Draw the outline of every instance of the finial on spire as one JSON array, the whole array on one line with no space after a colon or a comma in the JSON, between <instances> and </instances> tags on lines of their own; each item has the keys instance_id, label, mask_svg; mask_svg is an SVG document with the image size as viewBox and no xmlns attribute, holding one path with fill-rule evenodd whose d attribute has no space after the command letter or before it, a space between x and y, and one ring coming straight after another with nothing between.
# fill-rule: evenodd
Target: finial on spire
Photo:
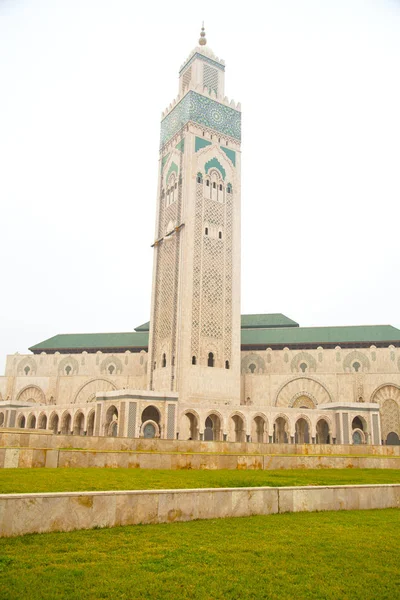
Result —
<instances>
[{"instance_id":1,"label":"finial on spire","mask_svg":"<svg viewBox=\"0 0 400 600\"><path fill-rule=\"evenodd\" d=\"M205 35L204 22L203 20L201 32L200 34L199 45L203 46L206 45L207 41Z\"/></svg>"}]
</instances>

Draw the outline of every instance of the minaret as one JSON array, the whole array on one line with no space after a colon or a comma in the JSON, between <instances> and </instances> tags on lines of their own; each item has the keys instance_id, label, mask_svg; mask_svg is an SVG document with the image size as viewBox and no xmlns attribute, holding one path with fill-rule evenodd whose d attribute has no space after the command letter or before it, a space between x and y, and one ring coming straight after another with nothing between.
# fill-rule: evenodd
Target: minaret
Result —
<instances>
[{"instance_id":1,"label":"minaret","mask_svg":"<svg viewBox=\"0 0 400 600\"><path fill-rule=\"evenodd\" d=\"M156 219L150 336L149 343L149 390L179 392L179 403L188 404L210 401L239 404L240 392L240 167L241 113L240 106L224 97L225 64L206 45L204 26L200 33L199 45L191 53L179 72L179 95L162 115Z\"/></svg>"}]
</instances>

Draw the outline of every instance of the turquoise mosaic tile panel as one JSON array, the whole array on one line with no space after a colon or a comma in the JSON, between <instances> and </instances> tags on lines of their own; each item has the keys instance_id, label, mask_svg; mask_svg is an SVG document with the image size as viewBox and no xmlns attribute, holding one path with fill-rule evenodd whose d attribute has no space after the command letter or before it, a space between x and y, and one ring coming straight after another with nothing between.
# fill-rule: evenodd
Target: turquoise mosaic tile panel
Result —
<instances>
[{"instance_id":1,"label":"turquoise mosaic tile panel","mask_svg":"<svg viewBox=\"0 0 400 600\"><path fill-rule=\"evenodd\" d=\"M184 152L184 144L185 140L183 139L174 147L177 149L182 152Z\"/></svg>"},{"instance_id":2,"label":"turquoise mosaic tile panel","mask_svg":"<svg viewBox=\"0 0 400 600\"><path fill-rule=\"evenodd\" d=\"M170 153L168 153L162 158L161 167L162 172L168 159L170 155Z\"/></svg>"},{"instance_id":3,"label":"turquoise mosaic tile panel","mask_svg":"<svg viewBox=\"0 0 400 600\"><path fill-rule=\"evenodd\" d=\"M168 172L167 175L166 179L168 180L171 173L174 172L178 175L178 167L175 162L172 162Z\"/></svg>"},{"instance_id":4,"label":"turquoise mosaic tile panel","mask_svg":"<svg viewBox=\"0 0 400 600\"><path fill-rule=\"evenodd\" d=\"M196 123L210 128L222 135L226 135L240 141L241 139L241 112L202 95L193 91L189 91L185 96L163 120L161 124L161 137L160 144L162 148L187 122L192 121Z\"/></svg>"},{"instance_id":5,"label":"turquoise mosaic tile panel","mask_svg":"<svg viewBox=\"0 0 400 600\"><path fill-rule=\"evenodd\" d=\"M212 144L212 142L196 136L195 141L195 152L198 152L199 150Z\"/></svg>"},{"instance_id":6,"label":"turquoise mosaic tile panel","mask_svg":"<svg viewBox=\"0 0 400 600\"><path fill-rule=\"evenodd\" d=\"M225 153L232 163L234 167L235 165L236 167L236 152L231 149L221 146L221 150Z\"/></svg>"},{"instance_id":7,"label":"turquoise mosaic tile panel","mask_svg":"<svg viewBox=\"0 0 400 600\"><path fill-rule=\"evenodd\" d=\"M208 173L208 172L211 168L215 168L219 170L223 178L224 179L225 179L226 173L225 169L222 166L218 160L214 157L209 161L205 164L205 172Z\"/></svg>"},{"instance_id":8,"label":"turquoise mosaic tile panel","mask_svg":"<svg viewBox=\"0 0 400 600\"><path fill-rule=\"evenodd\" d=\"M199 53L195 53L189 60L186 64L183 65L179 72L180 76L183 71L184 70L190 66L194 61L197 58L213 66L218 68L223 71L225 71L225 65L223 65L216 61Z\"/></svg>"}]
</instances>

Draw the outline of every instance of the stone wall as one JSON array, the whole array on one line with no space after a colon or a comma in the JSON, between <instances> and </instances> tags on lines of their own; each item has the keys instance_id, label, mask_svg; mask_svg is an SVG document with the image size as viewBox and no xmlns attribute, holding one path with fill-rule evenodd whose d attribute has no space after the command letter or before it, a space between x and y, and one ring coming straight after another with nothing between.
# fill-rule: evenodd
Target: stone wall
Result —
<instances>
[{"instance_id":1,"label":"stone wall","mask_svg":"<svg viewBox=\"0 0 400 600\"><path fill-rule=\"evenodd\" d=\"M355 456L325 455L298 455L201 453L194 453L115 451L73 450L42 448L0 448L0 468L40 468L44 467L53 468L121 468L181 470L186 469L215 470L221 469L238 470L259 470L341 468L371 468L400 469L400 456Z\"/></svg>"},{"instance_id":2,"label":"stone wall","mask_svg":"<svg viewBox=\"0 0 400 600\"><path fill-rule=\"evenodd\" d=\"M122 451L183 453L256 454L281 455L336 455L391 456L400 456L400 446L359 445L303 444L275 444L224 442L207 442L183 440L150 439L76 436L66 435L54 435L48 432L19 430L0 430L0 448L11 447L21 448L82 449L97 451Z\"/></svg>"},{"instance_id":3,"label":"stone wall","mask_svg":"<svg viewBox=\"0 0 400 600\"><path fill-rule=\"evenodd\" d=\"M140 524L165 523L203 519L264 515L289 512L307 512L325 510L382 509L400 507L400 485L363 485L359 486L320 486L316 487L197 489L191 490L119 491L102 492L0 495L0 536L14 536L32 533L38 533Z\"/></svg>"}]
</instances>

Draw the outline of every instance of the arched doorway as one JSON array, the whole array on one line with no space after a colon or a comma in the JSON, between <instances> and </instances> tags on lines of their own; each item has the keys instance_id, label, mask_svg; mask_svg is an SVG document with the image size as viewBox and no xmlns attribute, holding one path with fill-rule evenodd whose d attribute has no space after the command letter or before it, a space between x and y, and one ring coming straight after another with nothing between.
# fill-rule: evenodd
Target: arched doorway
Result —
<instances>
[{"instance_id":1,"label":"arched doorway","mask_svg":"<svg viewBox=\"0 0 400 600\"><path fill-rule=\"evenodd\" d=\"M45 414L41 414L39 417L38 424L38 429L46 429L47 427L47 417Z\"/></svg>"},{"instance_id":2,"label":"arched doorway","mask_svg":"<svg viewBox=\"0 0 400 600\"><path fill-rule=\"evenodd\" d=\"M95 412L93 409L89 414L87 418L87 435L89 436L93 436L94 434L94 428Z\"/></svg>"},{"instance_id":3,"label":"arched doorway","mask_svg":"<svg viewBox=\"0 0 400 600\"><path fill-rule=\"evenodd\" d=\"M5 420L5 416L3 412L1 412L0 415L0 427L3 427L4 425Z\"/></svg>"},{"instance_id":4,"label":"arched doorway","mask_svg":"<svg viewBox=\"0 0 400 600\"><path fill-rule=\"evenodd\" d=\"M158 425L160 425L160 412L155 406L151 405L144 409L142 413L141 420L142 424L149 420L154 422Z\"/></svg>"},{"instance_id":5,"label":"arched doorway","mask_svg":"<svg viewBox=\"0 0 400 600\"><path fill-rule=\"evenodd\" d=\"M107 410L106 415L105 430L104 432L106 436L115 437L118 435L118 412L117 408L112 404Z\"/></svg>"},{"instance_id":6,"label":"arched doorway","mask_svg":"<svg viewBox=\"0 0 400 600\"><path fill-rule=\"evenodd\" d=\"M363 432L359 429L355 429L354 431L353 429L352 438L353 444L357 445L366 443L365 442L365 437Z\"/></svg>"},{"instance_id":7,"label":"arched doorway","mask_svg":"<svg viewBox=\"0 0 400 600\"><path fill-rule=\"evenodd\" d=\"M232 436L235 442L245 442L245 434L246 436L244 419L239 415L233 415L231 418L231 429L233 436Z\"/></svg>"},{"instance_id":8,"label":"arched doorway","mask_svg":"<svg viewBox=\"0 0 400 600\"><path fill-rule=\"evenodd\" d=\"M274 423L273 436L274 443L288 443L289 439L289 430L288 421L283 417L278 417Z\"/></svg>"},{"instance_id":9,"label":"arched doorway","mask_svg":"<svg viewBox=\"0 0 400 600\"><path fill-rule=\"evenodd\" d=\"M24 415L20 415L17 422L18 428L25 428L26 422L25 416Z\"/></svg>"},{"instance_id":10,"label":"arched doorway","mask_svg":"<svg viewBox=\"0 0 400 600\"><path fill-rule=\"evenodd\" d=\"M220 441L221 431L221 422L219 416L215 414L212 414L207 417L205 422L204 437L204 441Z\"/></svg>"},{"instance_id":11,"label":"arched doorway","mask_svg":"<svg viewBox=\"0 0 400 600\"><path fill-rule=\"evenodd\" d=\"M49 429L52 430L53 434L58 434L59 426L59 418L57 414L58 413L54 413L50 416L49 423Z\"/></svg>"},{"instance_id":12,"label":"arched doorway","mask_svg":"<svg viewBox=\"0 0 400 600\"><path fill-rule=\"evenodd\" d=\"M161 417L160 412L155 406L151 405L145 408L142 413L141 417L142 429L142 436L148 439L160 437L161 429L160 425Z\"/></svg>"},{"instance_id":13,"label":"arched doorway","mask_svg":"<svg viewBox=\"0 0 400 600\"><path fill-rule=\"evenodd\" d=\"M300 418L296 421L295 428L295 443L306 444L310 444L310 434L309 425L306 419Z\"/></svg>"},{"instance_id":14,"label":"arched doorway","mask_svg":"<svg viewBox=\"0 0 400 600\"><path fill-rule=\"evenodd\" d=\"M191 412L186 412L184 416L184 420L183 439L194 440L199 440L199 430L198 419L196 415Z\"/></svg>"},{"instance_id":15,"label":"arched doorway","mask_svg":"<svg viewBox=\"0 0 400 600\"><path fill-rule=\"evenodd\" d=\"M68 412L63 415L61 425L61 434L66 435L70 435L71 433L71 416Z\"/></svg>"},{"instance_id":16,"label":"arched doorway","mask_svg":"<svg viewBox=\"0 0 400 600\"><path fill-rule=\"evenodd\" d=\"M84 435L84 416L82 412L79 412L75 415L74 420L73 435L80 435L80 436Z\"/></svg>"},{"instance_id":17,"label":"arched doorway","mask_svg":"<svg viewBox=\"0 0 400 600\"><path fill-rule=\"evenodd\" d=\"M252 441L259 443L266 443L266 438L267 434L266 427L266 420L262 416L258 415L253 419L252 426Z\"/></svg>"},{"instance_id":18,"label":"arched doorway","mask_svg":"<svg viewBox=\"0 0 400 600\"><path fill-rule=\"evenodd\" d=\"M316 430L316 443L319 444L329 444L330 442L329 425L327 421L325 419L321 418L317 423Z\"/></svg>"},{"instance_id":19,"label":"arched doorway","mask_svg":"<svg viewBox=\"0 0 400 600\"><path fill-rule=\"evenodd\" d=\"M143 437L147 439L151 439L156 437L157 432L155 423L153 422L147 421L149 422L145 422L145 424L143 428Z\"/></svg>"},{"instance_id":20,"label":"arched doorway","mask_svg":"<svg viewBox=\"0 0 400 600\"><path fill-rule=\"evenodd\" d=\"M386 441L386 445L400 445L400 439L399 435L395 432L390 432L387 436Z\"/></svg>"},{"instance_id":21,"label":"arched doorway","mask_svg":"<svg viewBox=\"0 0 400 600\"><path fill-rule=\"evenodd\" d=\"M36 427L36 419L35 415L31 415L28 417L27 428L30 429L35 429Z\"/></svg>"},{"instance_id":22,"label":"arched doorway","mask_svg":"<svg viewBox=\"0 0 400 600\"><path fill-rule=\"evenodd\" d=\"M366 444L366 421L362 417L356 416L352 421L352 441L354 445L362 444Z\"/></svg>"}]
</instances>

